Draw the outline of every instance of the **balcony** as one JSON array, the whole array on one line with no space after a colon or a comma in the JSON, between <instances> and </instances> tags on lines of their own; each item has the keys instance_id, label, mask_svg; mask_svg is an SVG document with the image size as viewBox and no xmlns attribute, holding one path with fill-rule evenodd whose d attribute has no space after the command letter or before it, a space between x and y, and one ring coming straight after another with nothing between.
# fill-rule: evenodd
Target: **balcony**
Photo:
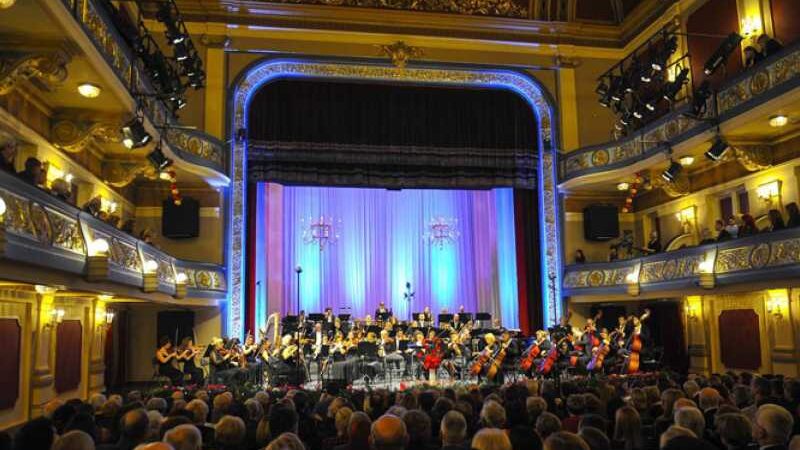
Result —
<instances>
[{"instance_id":1,"label":"balcony","mask_svg":"<svg viewBox=\"0 0 800 450\"><path fill-rule=\"evenodd\" d=\"M145 293L162 294L160 298L193 300L218 300L226 298L225 272L221 266L205 263L179 260L113 227L6 172L0 172L0 195L6 206L6 213L0 217L0 266L5 267L4 277L25 278L17 280L45 284L47 277L59 275L64 284L73 284L72 289L120 292L125 296L146 299L151 297ZM90 247L100 239L109 245L100 257ZM148 289L148 278L154 281L152 289Z\"/></svg>"},{"instance_id":2,"label":"balcony","mask_svg":"<svg viewBox=\"0 0 800 450\"><path fill-rule=\"evenodd\" d=\"M675 147L703 133L714 129L716 125L708 120L700 120L685 114L690 110L689 105L684 105L624 139L580 149L565 155L560 160L560 183L579 185L582 179L631 166L664 153L668 145ZM716 111L720 124L745 115L749 111L795 89L800 87L800 42L796 42L752 68L747 70L728 80L716 94L709 99L708 111Z\"/></svg>"},{"instance_id":3,"label":"balcony","mask_svg":"<svg viewBox=\"0 0 800 450\"><path fill-rule=\"evenodd\" d=\"M786 285L793 285L800 271L800 228L793 228L719 243L687 248L643 257L604 263L592 263L566 266L563 285L565 295L574 296L665 295L677 292L683 295L702 292L707 289L723 289L733 291L743 289L751 290L755 285L774 286L776 281Z\"/></svg>"}]
</instances>

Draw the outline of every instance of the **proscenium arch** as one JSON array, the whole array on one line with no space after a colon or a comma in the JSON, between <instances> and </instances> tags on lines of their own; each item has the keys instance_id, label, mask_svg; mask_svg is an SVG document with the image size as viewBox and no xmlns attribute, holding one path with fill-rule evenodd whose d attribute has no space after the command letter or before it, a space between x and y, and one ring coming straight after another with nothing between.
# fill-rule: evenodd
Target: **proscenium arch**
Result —
<instances>
[{"instance_id":1,"label":"proscenium arch","mask_svg":"<svg viewBox=\"0 0 800 450\"><path fill-rule=\"evenodd\" d=\"M230 91L230 106L233 113L229 131L231 146L230 170L231 186L227 226L229 242L228 257L229 296L227 309L228 335L242 337L244 329L244 255L246 232L247 140L241 137L240 130L246 130L249 105L254 93L267 83L277 79L294 77L359 81L377 81L399 83L509 89L523 97L531 106L538 120L538 176L541 258L542 298L545 324L556 324L561 315L561 250L559 230L560 217L556 184L557 139L555 106L546 92L536 80L526 73L506 69L476 68L457 66L413 66L402 69L386 64L360 61L328 61L278 58L257 61L240 75Z\"/></svg>"}]
</instances>

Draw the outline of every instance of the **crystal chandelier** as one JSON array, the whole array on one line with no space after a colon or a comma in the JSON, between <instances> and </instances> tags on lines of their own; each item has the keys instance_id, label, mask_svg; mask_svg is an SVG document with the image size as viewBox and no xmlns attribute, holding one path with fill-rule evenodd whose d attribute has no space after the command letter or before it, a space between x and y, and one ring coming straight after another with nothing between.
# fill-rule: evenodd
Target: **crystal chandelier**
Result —
<instances>
[{"instance_id":1,"label":"crystal chandelier","mask_svg":"<svg viewBox=\"0 0 800 450\"><path fill-rule=\"evenodd\" d=\"M441 249L446 245L455 243L460 236L460 233L457 228L458 224L458 219L454 218L446 218L439 216L439 217L432 218L428 224L426 233L424 233L423 238L429 241L430 244Z\"/></svg>"},{"instance_id":2,"label":"crystal chandelier","mask_svg":"<svg viewBox=\"0 0 800 450\"><path fill-rule=\"evenodd\" d=\"M341 227L341 219L334 220L333 217L328 217L322 216L316 217L312 216L306 219L301 219L301 225L303 229L303 240L306 244L318 246L320 251L324 251L325 247L338 241L340 236L339 231Z\"/></svg>"}]
</instances>

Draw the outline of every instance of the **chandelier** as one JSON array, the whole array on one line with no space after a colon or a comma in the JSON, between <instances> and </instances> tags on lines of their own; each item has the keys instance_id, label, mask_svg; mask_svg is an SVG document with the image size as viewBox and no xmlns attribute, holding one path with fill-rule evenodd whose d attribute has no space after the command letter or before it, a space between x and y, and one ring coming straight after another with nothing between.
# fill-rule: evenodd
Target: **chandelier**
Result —
<instances>
[{"instance_id":1,"label":"chandelier","mask_svg":"<svg viewBox=\"0 0 800 450\"><path fill-rule=\"evenodd\" d=\"M458 219L454 218L446 218L439 216L430 220L427 227L427 231L423 234L423 238L429 241L430 245L437 247L441 249L445 246L456 242L460 235L460 233L457 228L458 223Z\"/></svg>"},{"instance_id":2,"label":"chandelier","mask_svg":"<svg viewBox=\"0 0 800 450\"><path fill-rule=\"evenodd\" d=\"M301 219L301 225L303 229L303 242L309 245L317 245L320 251L324 251L325 247L338 241L339 237L339 230L341 227L341 219L334 220L332 217L321 216L317 217L312 216L307 219Z\"/></svg>"}]
</instances>

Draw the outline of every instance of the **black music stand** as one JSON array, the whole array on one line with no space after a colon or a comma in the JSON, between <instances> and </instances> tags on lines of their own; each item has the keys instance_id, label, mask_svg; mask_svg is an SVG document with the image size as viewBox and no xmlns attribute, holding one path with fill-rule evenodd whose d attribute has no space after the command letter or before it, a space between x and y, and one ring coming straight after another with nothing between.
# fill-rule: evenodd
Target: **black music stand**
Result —
<instances>
[{"instance_id":1,"label":"black music stand","mask_svg":"<svg viewBox=\"0 0 800 450\"><path fill-rule=\"evenodd\" d=\"M381 322L387 322L392 315L392 312L383 312L385 313L379 313L375 319Z\"/></svg>"},{"instance_id":2,"label":"black music stand","mask_svg":"<svg viewBox=\"0 0 800 450\"><path fill-rule=\"evenodd\" d=\"M438 315L438 319L439 327L440 327L445 323L451 323L453 320L453 314L446 313L448 314L440 314Z\"/></svg>"},{"instance_id":3,"label":"black music stand","mask_svg":"<svg viewBox=\"0 0 800 450\"><path fill-rule=\"evenodd\" d=\"M313 313L308 315L308 321L315 322L323 322L325 318L325 315L321 313Z\"/></svg>"},{"instance_id":4,"label":"black music stand","mask_svg":"<svg viewBox=\"0 0 800 450\"><path fill-rule=\"evenodd\" d=\"M473 314L472 313L468 313L464 312L466 313L460 313L459 316L459 321L463 324L468 323L473 318Z\"/></svg>"},{"instance_id":5,"label":"black music stand","mask_svg":"<svg viewBox=\"0 0 800 450\"><path fill-rule=\"evenodd\" d=\"M351 314L338 314L338 316L337 317L341 320L339 321L345 322L350 320Z\"/></svg>"}]
</instances>

